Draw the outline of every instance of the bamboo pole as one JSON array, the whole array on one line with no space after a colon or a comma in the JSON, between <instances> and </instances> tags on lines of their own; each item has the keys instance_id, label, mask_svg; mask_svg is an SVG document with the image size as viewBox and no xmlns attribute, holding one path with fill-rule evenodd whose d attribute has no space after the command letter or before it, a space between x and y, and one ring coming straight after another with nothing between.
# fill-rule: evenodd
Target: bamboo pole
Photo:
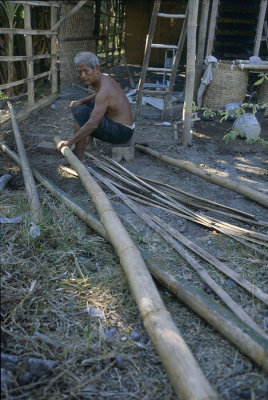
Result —
<instances>
[{"instance_id":1,"label":"bamboo pole","mask_svg":"<svg viewBox=\"0 0 268 400\"><path fill-rule=\"evenodd\" d=\"M53 31L47 30L40 30L16 28L0 28L0 34L12 34L31 35L48 35L55 34L58 33Z\"/></svg>"},{"instance_id":2,"label":"bamboo pole","mask_svg":"<svg viewBox=\"0 0 268 400\"><path fill-rule=\"evenodd\" d=\"M57 187L54 183L50 182L47 178L41 175L37 170L33 168L32 171L35 178L49 191L59 200L63 202L72 212L80 218L96 232L106 240L109 241L107 234L102 224L91 214L82 207L72 200L64 191ZM19 158L16 153L9 149L4 143L0 141L0 146L2 150L7 154L21 167L21 162Z\"/></svg>"},{"instance_id":3,"label":"bamboo pole","mask_svg":"<svg viewBox=\"0 0 268 400\"><path fill-rule=\"evenodd\" d=\"M27 83L34 80L39 79L48 75L50 75L51 72L54 72L52 71L47 71L40 74L30 77L26 78L13 82L8 83L6 84L0 85L0 90L3 90L12 87L17 86L22 84Z\"/></svg>"},{"instance_id":4,"label":"bamboo pole","mask_svg":"<svg viewBox=\"0 0 268 400\"><path fill-rule=\"evenodd\" d=\"M56 7L60 7L60 3L57 1L42 1L34 0L36 1L26 0L8 0L5 2L10 3L14 3L12 2L19 4L25 4L32 5L43 6Z\"/></svg>"},{"instance_id":5,"label":"bamboo pole","mask_svg":"<svg viewBox=\"0 0 268 400\"><path fill-rule=\"evenodd\" d=\"M258 191L253 189L246 185L238 182L233 181L230 179L207 173L201 169L190 163L182 160L178 160L161 154L156 151L151 149L147 147L136 144L135 148L145 153L149 154L158 159L169 164L177 167L187 171L197 176L210 182L226 188L235 192L241 194L258 203L265 207L268 207L268 196Z\"/></svg>"},{"instance_id":6,"label":"bamboo pole","mask_svg":"<svg viewBox=\"0 0 268 400\"><path fill-rule=\"evenodd\" d=\"M209 30L207 44L206 56L212 55L213 47L214 40L216 27L216 23L218 12L219 0L213 0L213 2L211 8L211 12L209 24Z\"/></svg>"},{"instance_id":7,"label":"bamboo pole","mask_svg":"<svg viewBox=\"0 0 268 400\"><path fill-rule=\"evenodd\" d=\"M261 43L263 30L265 17L267 8L267 0L261 0L260 8L256 33L254 45L253 54L254 56L258 56L259 54L260 45Z\"/></svg>"},{"instance_id":8,"label":"bamboo pole","mask_svg":"<svg viewBox=\"0 0 268 400\"><path fill-rule=\"evenodd\" d=\"M57 79L57 62L56 57L52 57L51 60L51 70L53 71L51 75L51 93L53 94L57 92L57 86L58 88ZM51 35L51 52L52 54L56 54L57 50L57 36L58 35L55 34ZM55 7L51 7L51 27L56 23L57 17L57 10ZM50 29L53 30L52 28Z\"/></svg>"},{"instance_id":9,"label":"bamboo pole","mask_svg":"<svg viewBox=\"0 0 268 400\"><path fill-rule=\"evenodd\" d=\"M168 289L177 296L177 298L185 304L215 328L236 346L245 354L267 371L268 366L267 359L267 346L261 337L244 324L225 308L212 299L200 289L189 283L174 278L168 274L145 252L141 250L144 259L152 275ZM33 173L36 179L54 195L59 199L63 200L69 209L70 209L86 223L92 229L110 243L109 239L102 225L97 219L87 212L67 195L35 170L33 168ZM6 153L20 166L19 157L2 142L0 140L0 148ZM82 213L76 211L80 208ZM85 212L87 217L83 218Z\"/></svg>"},{"instance_id":10,"label":"bamboo pole","mask_svg":"<svg viewBox=\"0 0 268 400\"><path fill-rule=\"evenodd\" d=\"M65 15L56 23L55 24L51 29L51 31L57 31L62 24L63 23L69 18L79 11L79 9L83 7L87 2L87 0L82 0L78 3Z\"/></svg>"},{"instance_id":11,"label":"bamboo pole","mask_svg":"<svg viewBox=\"0 0 268 400\"><path fill-rule=\"evenodd\" d=\"M198 315L202 317L206 321L225 337L241 351L257 363L264 371L268 372L268 346L267 341L262 338L259 334L252 330L231 312L213 299L200 289L196 287L191 283L180 280L176 277L176 279L170 275L143 252L143 257L151 273L158 281Z\"/></svg>"},{"instance_id":12,"label":"bamboo pole","mask_svg":"<svg viewBox=\"0 0 268 400\"><path fill-rule=\"evenodd\" d=\"M170 379L176 393L186 399L199 399L201 400L216 399L217 397L204 376L197 363L170 317L166 310L159 294L138 249L136 247L118 218L105 194L89 173L86 167L79 161L68 147L64 146L61 151L68 161L76 170L83 184L96 206L100 215L101 221L106 230L111 242L120 258L120 261L127 276L134 296L141 314L144 324L156 348ZM54 142L58 145L61 141L60 137L55 137Z\"/></svg>"},{"instance_id":13,"label":"bamboo pole","mask_svg":"<svg viewBox=\"0 0 268 400\"><path fill-rule=\"evenodd\" d=\"M239 68L243 70L243 69L253 71L268 71L268 64L261 65L260 63L260 65L248 64L240 64L242 63L238 64Z\"/></svg>"},{"instance_id":14,"label":"bamboo pole","mask_svg":"<svg viewBox=\"0 0 268 400\"><path fill-rule=\"evenodd\" d=\"M56 52L55 54L48 54L29 56L0 56L0 60L1 62L4 61L8 62L9 61L33 61L39 59L45 59L55 57L57 56Z\"/></svg>"},{"instance_id":15,"label":"bamboo pole","mask_svg":"<svg viewBox=\"0 0 268 400\"><path fill-rule=\"evenodd\" d=\"M129 76L130 86L132 89L136 88L136 86L134 82L130 71L128 65L124 54L122 52L120 55L122 59L126 69Z\"/></svg>"},{"instance_id":16,"label":"bamboo pole","mask_svg":"<svg viewBox=\"0 0 268 400\"><path fill-rule=\"evenodd\" d=\"M200 20L198 38L197 48L196 63L195 78L195 82L194 99L196 99L196 94L201 80L202 70L204 58L206 39L207 28L208 14L209 10L210 0L202 0L202 4Z\"/></svg>"},{"instance_id":17,"label":"bamboo pole","mask_svg":"<svg viewBox=\"0 0 268 400\"><path fill-rule=\"evenodd\" d=\"M9 174L5 174L0 177L0 193L4 191L5 188L8 183L12 178L12 175Z\"/></svg>"},{"instance_id":18,"label":"bamboo pole","mask_svg":"<svg viewBox=\"0 0 268 400\"><path fill-rule=\"evenodd\" d=\"M14 134L19 155L21 162L21 167L23 175L26 192L27 199L30 211L33 221L37 224L41 216L42 216L41 207L33 176L29 163L25 149L20 133L13 108L11 103L8 101L8 105L11 116Z\"/></svg>"},{"instance_id":19,"label":"bamboo pole","mask_svg":"<svg viewBox=\"0 0 268 400\"><path fill-rule=\"evenodd\" d=\"M31 80L27 82L28 102L28 103L27 107L30 107L34 105L34 80L31 79ZM24 4L24 25L25 29L31 29L31 15L30 6L26 4ZM25 38L26 52L26 56L32 57L31 56L33 55L32 46L32 36L26 33ZM33 78L34 76L34 63L31 59L26 62L27 68L27 78Z\"/></svg>"},{"instance_id":20,"label":"bamboo pole","mask_svg":"<svg viewBox=\"0 0 268 400\"><path fill-rule=\"evenodd\" d=\"M182 146L190 146L192 141L191 123L192 113L192 106L194 90L195 76L195 68L196 46L196 38L197 24L198 8L199 0L190 0L189 5L189 13L187 29L187 56L186 75L185 94L185 98L184 102L182 119L183 123L182 142Z\"/></svg>"},{"instance_id":21,"label":"bamboo pole","mask_svg":"<svg viewBox=\"0 0 268 400\"><path fill-rule=\"evenodd\" d=\"M141 218L152 228L157 232L180 254L193 268L198 274L203 281L215 292L236 315L253 329L265 338L267 338L266 334L263 331L225 291L213 280L205 269L176 241L169 235L165 229L155 223L152 219L149 212L145 212L143 208L139 207L125 195L106 179L96 172L92 168L88 167L88 170L95 176L119 197L123 200L125 204Z\"/></svg>"}]
</instances>

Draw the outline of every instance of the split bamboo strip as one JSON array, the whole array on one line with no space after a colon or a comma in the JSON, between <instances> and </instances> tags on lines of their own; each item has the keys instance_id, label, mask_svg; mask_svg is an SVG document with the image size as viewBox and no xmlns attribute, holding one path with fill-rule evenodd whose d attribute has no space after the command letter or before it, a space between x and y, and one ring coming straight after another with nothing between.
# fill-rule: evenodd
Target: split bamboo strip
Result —
<instances>
[{"instance_id":1,"label":"split bamboo strip","mask_svg":"<svg viewBox=\"0 0 268 400\"><path fill-rule=\"evenodd\" d=\"M9 101L8 105L11 116L14 134L19 155L21 162L21 167L23 175L25 186L27 199L30 210L31 215L35 223L38 223L39 219L42 215L41 211L41 207L33 176L31 170L27 156L21 136L12 105Z\"/></svg>"},{"instance_id":2,"label":"split bamboo strip","mask_svg":"<svg viewBox=\"0 0 268 400\"><path fill-rule=\"evenodd\" d=\"M231 313L212 299L201 290L188 282L184 282L174 278L169 275L146 253L141 250L145 261L150 271L167 289L171 291L185 304L209 323L261 367L267 370L267 352L262 338L252 331ZM33 168L33 175L53 194L58 198L63 200L68 207L102 237L109 242L109 239L101 223L94 217L87 213L87 218L83 218L84 210L66 194L45 178ZM4 144L0 140L0 148L6 153L20 166L19 157ZM71 174L77 174L74 170L67 168ZM83 212L81 213L76 210L80 208ZM64 201L67 197L67 202Z\"/></svg>"},{"instance_id":3,"label":"split bamboo strip","mask_svg":"<svg viewBox=\"0 0 268 400\"><path fill-rule=\"evenodd\" d=\"M144 211L144 209L136 205L124 194L102 176L90 167L88 167L88 170L120 198L124 201L125 204L141 218L152 228L156 231L179 253L194 269L198 274L203 281L215 292L236 315L253 329L255 330L266 339L267 335L263 331L245 312L217 283L213 280L207 272L193 257L189 255L187 251L179 245L179 243L172 238L166 231L152 221L148 212Z\"/></svg>"},{"instance_id":4,"label":"split bamboo strip","mask_svg":"<svg viewBox=\"0 0 268 400\"><path fill-rule=\"evenodd\" d=\"M252 330L231 312L213 299L200 289L196 287L192 284L175 278L170 275L143 252L143 257L152 275L160 282L180 300L211 325L232 343L239 348L240 351L248 356L268 373L268 344L262 337Z\"/></svg>"},{"instance_id":5,"label":"split bamboo strip","mask_svg":"<svg viewBox=\"0 0 268 400\"><path fill-rule=\"evenodd\" d=\"M164 221L155 215L150 214L150 218L160 226L163 228L176 239L182 243L190 250L216 268L232 279L249 292L263 302L268 305L268 294L264 293L260 288L253 284L248 281L240 275L221 262L215 257L207 252L176 230L170 226Z\"/></svg>"},{"instance_id":6,"label":"split bamboo strip","mask_svg":"<svg viewBox=\"0 0 268 400\"><path fill-rule=\"evenodd\" d=\"M126 273L145 326L155 346L166 369L169 377L176 393L186 399L199 399L201 400L216 399L217 397L198 366L196 361L183 340L177 328L169 316L139 251L136 247L118 218L105 194L89 173L87 169L76 157L68 147L64 146L61 151L66 158L76 170L85 188L88 192L96 206L101 217L101 221L114 247L120 258L121 263ZM54 141L57 145L61 141L59 137L55 137Z\"/></svg>"},{"instance_id":7,"label":"split bamboo strip","mask_svg":"<svg viewBox=\"0 0 268 400\"><path fill-rule=\"evenodd\" d=\"M114 160L106 156L103 156L104 158L124 172L135 180L151 190L154 191L164 197L166 199L163 199L151 192L151 196L152 196L173 208L183 212L187 215L195 218L195 222L218 230L221 232L225 233L227 230L236 235L240 232L245 234L250 237L247 237L244 239L266 246L266 243L260 242L252 238L255 237L261 240L268 241L268 236L252 231L218 220L214 218L209 218L200 214L196 213L182 205L181 203L176 202L169 196L164 192L148 184ZM105 168L99 163L97 164L102 168ZM87 152L86 155L90 155ZM95 158L91 156L91 158Z\"/></svg>"},{"instance_id":8,"label":"split bamboo strip","mask_svg":"<svg viewBox=\"0 0 268 400\"><path fill-rule=\"evenodd\" d=\"M185 94L185 98L183 108L183 112L182 119L183 123L182 142L182 146L187 146L191 145L192 139L191 125L193 96L194 94L195 72L196 43L197 20L198 12L198 8L199 0L189 0L189 14L187 28L187 54L186 73Z\"/></svg>"},{"instance_id":9,"label":"split bamboo strip","mask_svg":"<svg viewBox=\"0 0 268 400\"><path fill-rule=\"evenodd\" d=\"M9 174L5 174L0 177L0 193L4 191L5 188L8 183L12 178L12 175Z\"/></svg>"},{"instance_id":10,"label":"split bamboo strip","mask_svg":"<svg viewBox=\"0 0 268 400\"><path fill-rule=\"evenodd\" d=\"M63 202L70 210L85 222L95 231L106 240L109 241L107 234L101 223L92 215L68 196L64 191L57 187L54 183L50 182L47 178L41 175L37 170L33 168L32 171L35 178L49 191L59 200ZM21 167L21 162L19 158L16 153L9 149L4 143L0 141L0 146L2 150L7 154Z\"/></svg>"},{"instance_id":11,"label":"split bamboo strip","mask_svg":"<svg viewBox=\"0 0 268 400\"><path fill-rule=\"evenodd\" d=\"M8 0L5 2L10 2L20 4L25 4L32 5L43 6L56 7L60 7L60 2L58 1L47 1L29 0Z\"/></svg>"},{"instance_id":12,"label":"split bamboo strip","mask_svg":"<svg viewBox=\"0 0 268 400\"><path fill-rule=\"evenodd\" d=\"M161 206L155 202L151 201L145 201L140 198L136 197L133 197L133 200L137 201L150 206L158 208L163 209L163 210L178 216L182 218L186 219L195 223L199 223L196 219L187 215L181 213L177 211L171 209L166 206ZM221 230L212 226L209 226L209 227L219 231L220 232L233 239L241 243L245 246L250 248L257 253L262 255L267 258L268 255L267 252L263 251L257 247L253 245L250 244L239 237L231 234L227 231L223 230ZM207 224L203 224L204 226L208 226Z\"/></svg>"},{"instance_id":13,"label":"split bamboo strip","mask_svg":"<svg viewBox=\"0 0 268 400\"><path fill-rule=\"evenodd\" d=\"M224 187L237 193L241 194L262 205L268 208L268 196L258 191L253 189L242 183L233 181L229 179L215 175L210 174L190 163L185 161L175 159L161 154L156 151L146 147L136 144L135 148L145 153L149 154L162 161L187 171L200 177L214 184Z\"/></svg>"},{"instance_id":14,"label":"split bamboo strip","mask_svg":"<svg viewBox=\"0 0 268 400\"><path fill-rule=\"evenodd\" d=\"M9 61L33 61L39 59L45 59L55 57L57 57L58 54L56 53L54 54L46 54L30 56L0 56L0 60L1 62L4 61L8 62Z\"/></svg>"},{"instance_id":15,"label":"split bamboo strip","mask_svg":"<svg viewBox=\"0 0 268 400\"><path fill-rule=\"evenodd\" d=\"M0 34L12 34L31 35L48 35L55 34L58 32L47 30L38 30L30 29L12 28L0 28Z\"/></svg>"},{"instance_id":16,"label":"split bamboo strip","mask_svg":"<svg viewBox=\"0 0 268 400\"><path fill-rule=\"evenodd\" d=\"M58 82L57 75L57 61L55 57L51 58L51 71L53 71L51 75L51 93L53 94L57 92L58 85L57 80ZM57 36L59 35L54 34L52 35L51 36L51 53L56 53L57 51ZM55 7L51 7L51 28L56 23L57 19L57 10Z\"/></svg>"}]
</instances>

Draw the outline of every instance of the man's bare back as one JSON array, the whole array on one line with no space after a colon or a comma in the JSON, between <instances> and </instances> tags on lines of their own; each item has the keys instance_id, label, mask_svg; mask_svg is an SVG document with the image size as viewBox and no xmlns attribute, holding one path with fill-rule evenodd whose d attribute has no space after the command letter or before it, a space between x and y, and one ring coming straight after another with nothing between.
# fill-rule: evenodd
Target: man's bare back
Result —
<instances>
[{"instance_id":1,"label":"man's bare back","mask_svg":"<svg viewBox=\"0 0 268 400\"><path fill-rule=\"evenodd\" d=\"M69 107L78 109L79 116L75 116L75 134L73 138L67 141L60 142L57 147L59 150L64 146L70 147L75 144L74 152L80 160L83 160L86 141L87 136L89 138L95 137L101 140L113 143L127 143L133 133L134 127L131 108L128 99L123 91L114 79L101 73L97 57L92 53L87 53L80 53L75 57L80 57L76 64L78 73L82 81L88 86L92 86L95 90L95 94L76 101L71 102ZM92 107L92 101L94 98L94 105L89 112L89 107ZM105 123L105 119L110 119L110 123ZM86 110L81 107L87 105ZM84 110L88 116L86 120ZM82 110L84 115L81 115Z\"/></svg>"}]
</instances>

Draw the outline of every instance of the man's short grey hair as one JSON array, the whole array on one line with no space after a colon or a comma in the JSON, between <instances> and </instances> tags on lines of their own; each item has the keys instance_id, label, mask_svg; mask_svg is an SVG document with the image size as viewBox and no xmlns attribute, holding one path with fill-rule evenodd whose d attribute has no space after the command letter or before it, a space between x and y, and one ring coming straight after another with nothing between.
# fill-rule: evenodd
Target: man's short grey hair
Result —
<instances>
[{"instance_id":1,"label":"man's short grey hair","mask_svg":"<svg viewBox=\"0 0 268 400\"><path fill-rule=\"evenodd\" d=\"M99 65L99 60L97 56L94 53L90 52L80 52L75 56L74 61L75 65L77 65L79 63L85 64L92 68L93 68L97 65Z\"/></svg>"}]
</instances>

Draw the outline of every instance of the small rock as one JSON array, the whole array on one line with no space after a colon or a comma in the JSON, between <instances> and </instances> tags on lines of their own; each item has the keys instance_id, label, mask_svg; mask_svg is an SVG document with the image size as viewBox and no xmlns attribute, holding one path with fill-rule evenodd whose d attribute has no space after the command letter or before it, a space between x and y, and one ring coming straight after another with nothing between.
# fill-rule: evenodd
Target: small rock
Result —
<instances>
[{"instance_id":1,"label":"small rock","mask_svg":"<svg viewBox=\"0 0 268 400\"><path fill-rule=\"evenodd\" d=\"M126 364L122 357L119 355L117 355L115 359L116 360L115 365L116 367L120 369L124 369L126 368Z\"/></svg>"},{"instance_id":2,"label":"small rock","mask_svg":"<svg viewBox=\"0 0 268 400\"><path fill-rule=\"evenodd\" d=\"M101 318L99 319L104 319L104 315L101 310L95 307L92 307L90 306L86 308L85 307L84 312L90 313L88 314L92 317Z\"/></svg>"},{"instance_id":3,"label":"small rock","mask_svg":"<svg viewBox=\"0 0 268 400\"><path fill-rule=\"evenodd\" d=\"M17 363L18 363L19 359L18 357L13 355L7 354L2 353L1 356L1 367L4 369L10 369L14 368Z\"/></svg>"},{"instance_id":4,"label":"small rock","mask_svg":"<svg viewBox=\"0 0 268 400\"><path fill-rule=\"evenodd\" d=\"M238 364L234 366L233 373L236 374L240 374L244 372L245 370L245 366L242 362L241 364Z\"/></svg>"},{"instance_id":5,"label":"small rock","mask_svg":"<svg viewBox=\"0 0 268 400\"><path fill-rule=\"evenodd\" d=\"M235 282L231 279L227 279L225 282L225 285L229 288L235 288L237 286Z\"/></svg>"},{"instance_id":6,"label":"small rock","mask_svg":"<svg viewBox=\"0 0 268 400\"><path fill-rule=\"evenodd\" d=\"M51 104L50 107L52 109L56 109L56 105L55 104Z\"/></svg>"},{"instance_id":7,"label":"small rock","mask_svg":"<svg viewBox=\"0 0 268 400\"><path fill-rule=\"evenodd\" d=\"M104 332L105 335L109 337L113 337L116 331L114 328L108 328L110 329L106 329Z\"/></svg>"},{"instance_id":8,"label":"small rock","mask_svg":"<svg viewBox=\"0 0 268 400\"><path fill-rule=\"evenodd\" d=\"M4 392L5 389L13 384L13 374L9 371L4 368L1 368L1 390L3 390Z\"/></svg>"},{"instance_id":9,"label":"small rock","mask_svg":"<svg viewBox=\"0 0 268 400\"><path fill-rule=\"evenodd\" d=\"M57 362L51 360L47 360L34 358L30 358L27 360L29 372L33 375L36 376L41 376L51 371L57 364Z\"/></svg>"},{"instance_id":10,"label":"small rock","mask_svg":"<svg viewBox=\"0 0 268 400\"><path fill-rule=\"evenodd\" d=\"M123 336L119 339L122 341L127 341L127 337L125 336Z\"/></svg>"},{"instance_id":11,"label":"small rock","mask_svg":"<svg viewBox=\"0 0 268 400\"><path fill-rule=\"evenodd\" d=\"M138 341L140 338L140 336L137 332L133 331L132 331L129 336L131 340L132 339L134 341Z\"/></svg>"},{"instance_id":12,"label":"small rock","mask_svg":"<svg viewBox=\"0 0 268 400\"><path fill-rule=\"evenodd\" d=\"M18 377L18 381L20 384L21 385L27 385L34 381L34 376L29 372L25 372L25 373L21 375Z\"/></svg>"}]
</instances>

